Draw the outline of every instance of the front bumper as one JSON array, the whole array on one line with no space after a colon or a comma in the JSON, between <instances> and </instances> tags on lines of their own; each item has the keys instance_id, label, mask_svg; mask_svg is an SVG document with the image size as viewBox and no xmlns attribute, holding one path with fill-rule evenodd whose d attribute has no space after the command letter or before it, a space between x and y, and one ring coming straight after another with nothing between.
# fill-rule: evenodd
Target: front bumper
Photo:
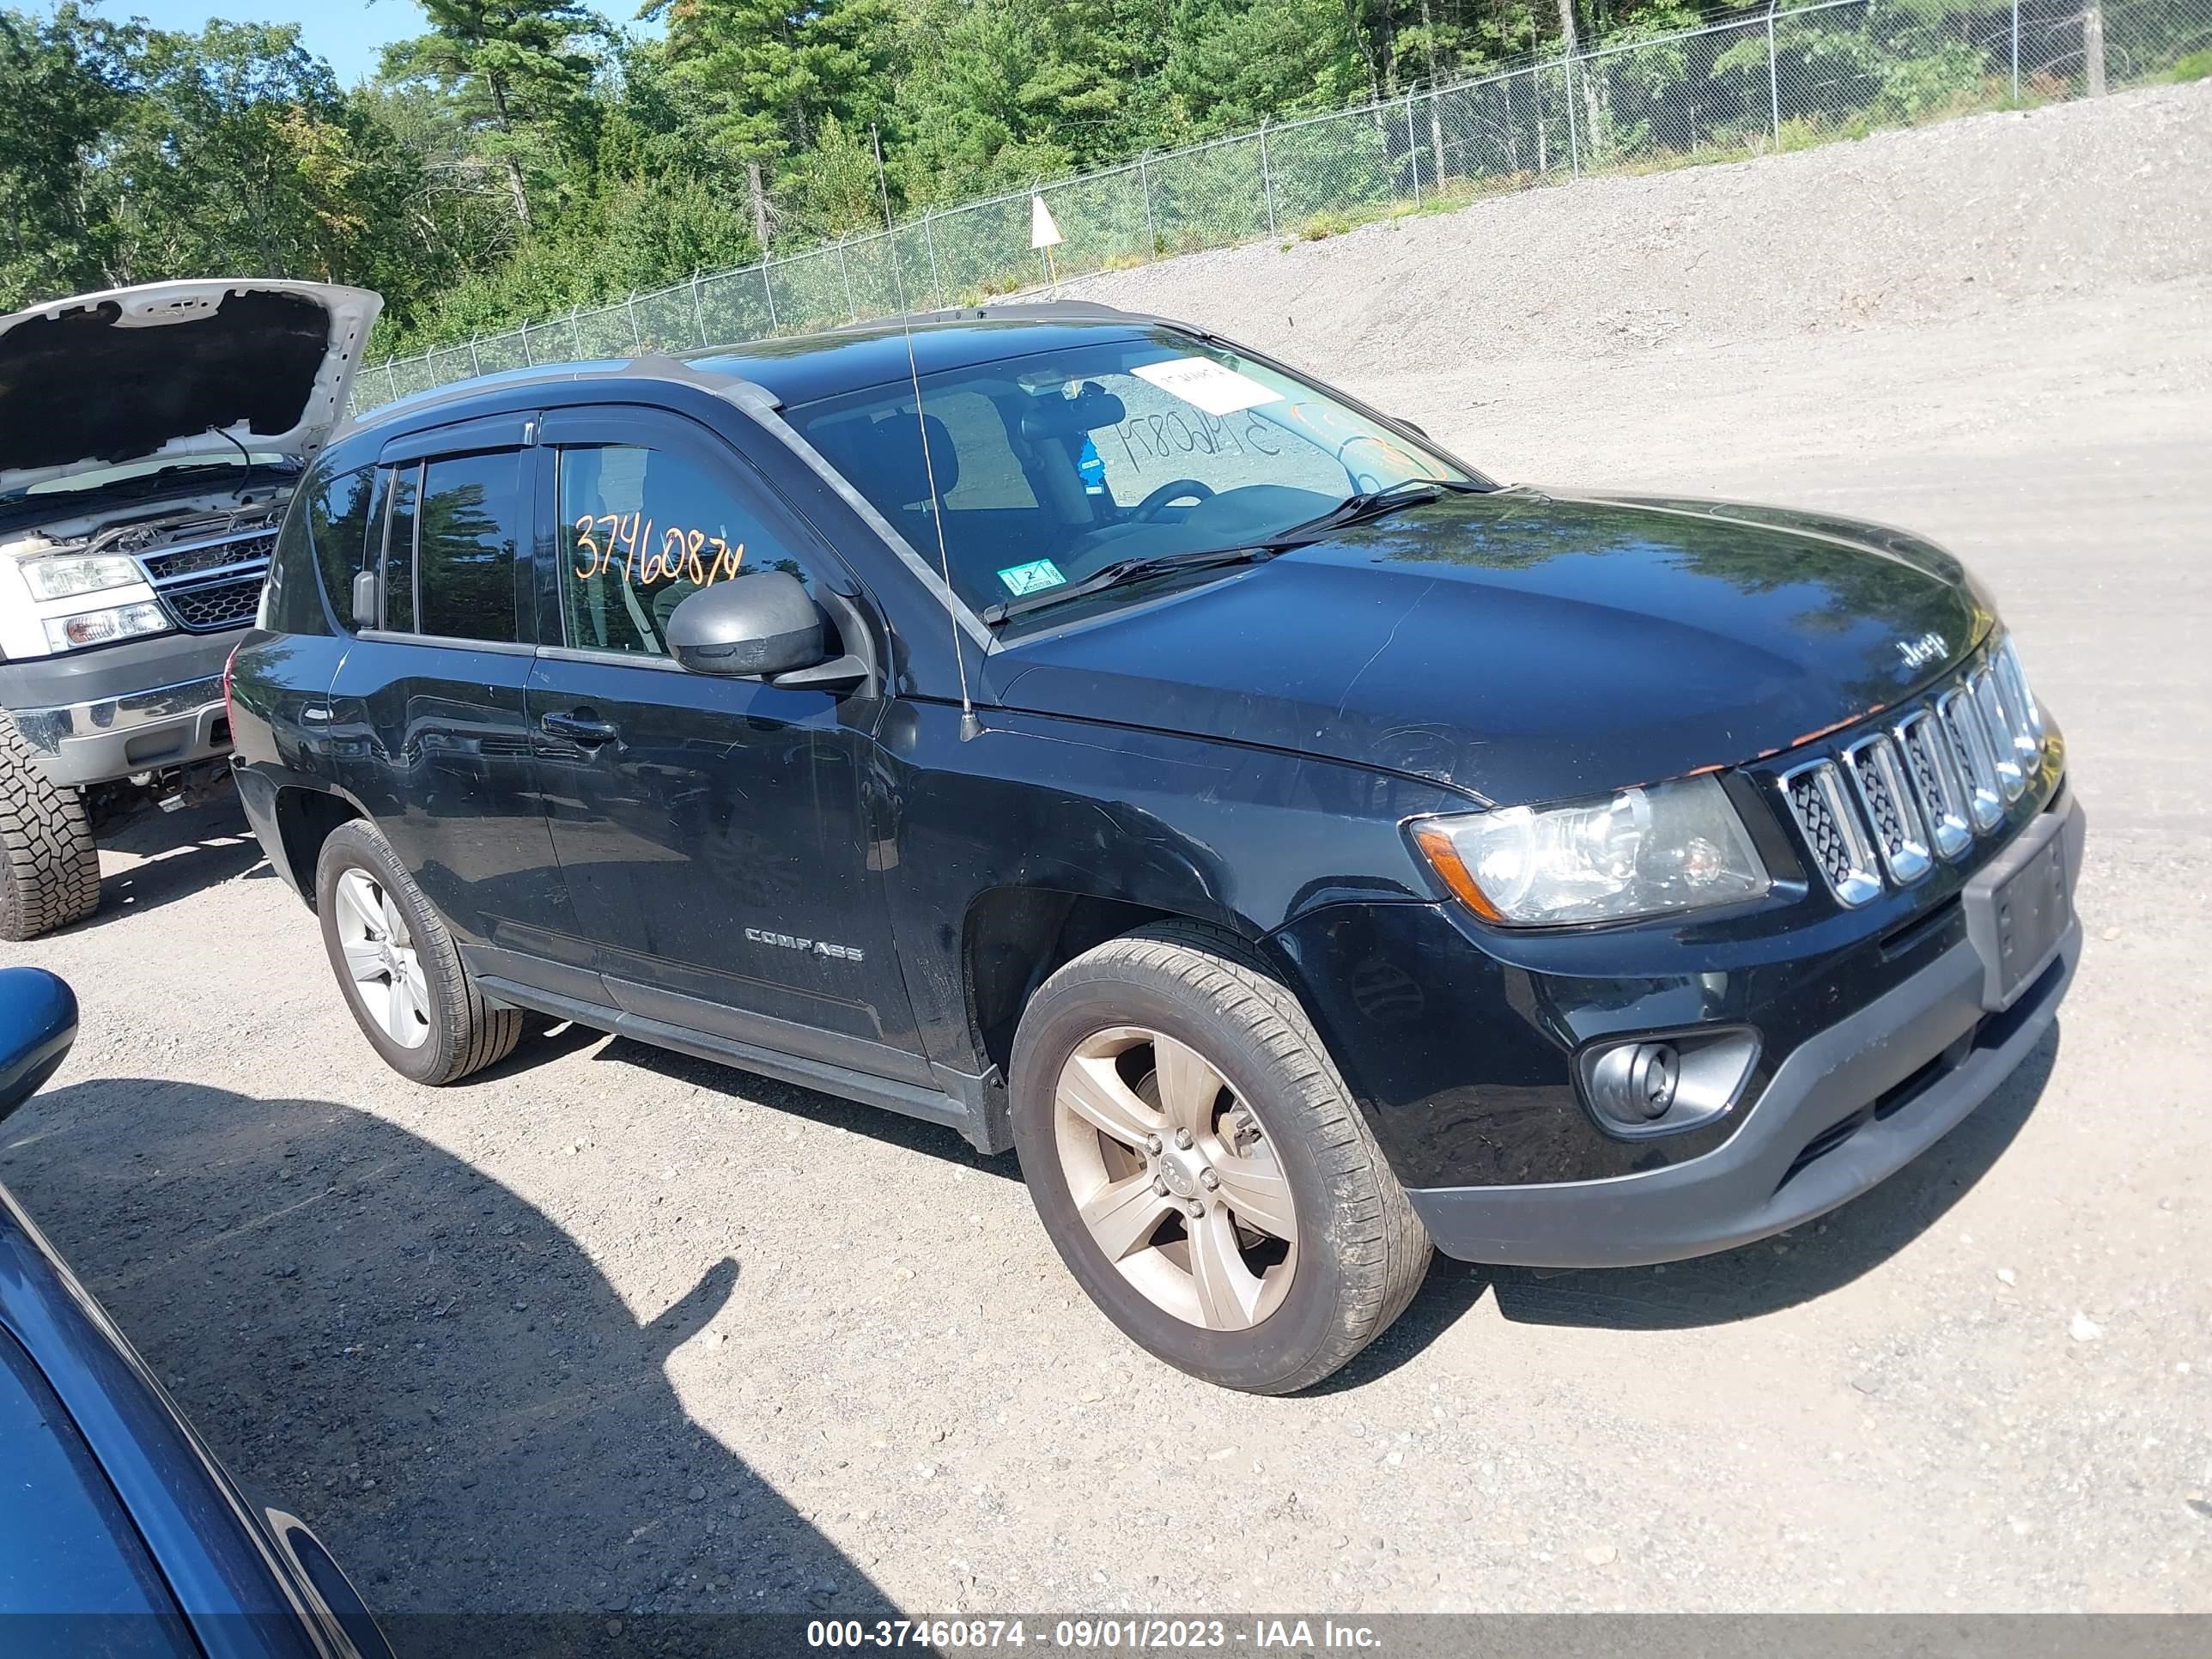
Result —
<instances>
[{"instance_id":1,"label":"front bumper","mask_svg":"<svg viewBox=\"0 0 2212 1659\"><path fill-rule=\"evenodd\" d=\"M1674 1164L1602 1180L1530 1184L1413 1188L1407 1194L1441 1250L1461 1260L1544 1267L1607 1267L1659 1263L1734 1248L1794 1227L1849 1201L1905 1165L1972 1113L2015 1070L2052 1021L2078 962L2082 932L2076 918L2063 936L2053 960L2008 1010L1987 1012L1983 955L1964 940L1861 1009L1799 1043L1780 1064L1734 1134L1713 1151ZM2076 800L2060 807L2069 881L2077 870L2087 822Z\"/></svg>"},{"instance_id":2,"label":"front bumper","mask_svg":"<svg viewBox=\"0 0 2212 1659\"><path fill-rule=\"evenodd\" d=\"M0 665L0 695L33 757L58 787L81 787L222 757L232 746L222 685L222 668L240 634L214 635L177 635L50 659L31 659Z\"/></svg>"}]
</instances>

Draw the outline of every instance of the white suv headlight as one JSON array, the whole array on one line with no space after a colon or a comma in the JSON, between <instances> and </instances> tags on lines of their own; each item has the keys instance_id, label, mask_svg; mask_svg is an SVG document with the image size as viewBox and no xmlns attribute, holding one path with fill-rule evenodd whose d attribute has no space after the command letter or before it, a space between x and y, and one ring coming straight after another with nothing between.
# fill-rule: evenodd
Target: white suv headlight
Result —
<instances>
[{"instance_id":1,"label":"white suv headlight","mask_svg":"<svg viewBox=\"0 0 2212 1659\"><path fill-rule=\"evenodd\" d=\"M172 624L160 605L150 601L141 601L116 607L46 620L45 629L50 648L58 652L167 631Z\"/></svg>"},{"instance_id":2,"label":"white suv headlight","mask_svg":"<svg viewBox=\"0 0 2212 1659\"><path fill-rule=\"evenodd\" d=\"M1486 920L1506 925L1534 926L1621 920L1742 902L1765 895L1771 881L1719 780L1708 775L1620 792L1607 800L1540 809L1520 806L1413 821L1408 827L1414 842L1451 891Z\"/></svg>"},{"instance_id":3,"label":"white suv headlight","mask_svg":"<svg viewBox=\"0 0 2212 1659\"><path fill-rule=\"evenodd\" d=\"M58 599L137 583L144 580L136 562L128 557L108 555L100 556L62 555L26 560L19 566L33 596L41 599Z\"/></svg>"}]
</instances>

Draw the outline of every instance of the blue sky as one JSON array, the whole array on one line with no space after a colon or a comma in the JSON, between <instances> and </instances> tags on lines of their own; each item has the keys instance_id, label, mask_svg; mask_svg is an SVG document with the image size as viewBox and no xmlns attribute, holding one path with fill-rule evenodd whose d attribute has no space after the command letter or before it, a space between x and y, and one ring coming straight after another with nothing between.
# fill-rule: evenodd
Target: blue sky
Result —
<instances>
[{"instance_id":1,"label":"blue sky","mask_svg":"<svg viewBox=\"0 0 2212 1659\"><path fill-rule=\"evenodd\" d=\"M373 72L380 47L390 41L422 32L424 17L414 0L228 0L228 3L210 4L207 0L100 0L99 10L112 18L142 17L160 27L195 32L213 18L300 23L306 47L329 62L343 83L350 84ZM639 0L596 0L596 8L620 26L635 27Z\"/></svg>"}]
</instances>

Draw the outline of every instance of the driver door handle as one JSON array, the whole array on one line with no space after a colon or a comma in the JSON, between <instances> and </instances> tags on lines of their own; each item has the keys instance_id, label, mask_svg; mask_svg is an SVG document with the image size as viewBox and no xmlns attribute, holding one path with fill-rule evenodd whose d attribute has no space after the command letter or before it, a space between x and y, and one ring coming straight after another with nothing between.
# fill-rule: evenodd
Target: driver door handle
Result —
<instances>
[{"instance_id":1,"label":"driver door handle","mask_svg":"<svg viewBox=\"0 0 2212 1659\"><path fill-rule=\"evenodd\" d=\"M594 746L616 739L620 734L615 723L600 719L588 708L566 713L549 712L541 716L541 726L547 733L589 746Z\"/></svg>"}]
</instances>

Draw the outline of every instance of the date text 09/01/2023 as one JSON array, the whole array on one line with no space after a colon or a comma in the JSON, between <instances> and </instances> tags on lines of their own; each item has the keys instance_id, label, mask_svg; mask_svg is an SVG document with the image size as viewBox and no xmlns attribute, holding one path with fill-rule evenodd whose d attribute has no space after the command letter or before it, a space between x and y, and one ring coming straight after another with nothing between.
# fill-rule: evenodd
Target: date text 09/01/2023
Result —
<instances>
[{"instance_id":1,"label":"date text 09/01/2023","mask_svg":"<svg viewBox=\"0 0 2212 1659\"><path fill-rule=\"evenodd\" d=\"M1177 1619L1133 1617L1060 1618L1048 1625L1016 1618L980 1618L810 1620L807 1644L812 1649L934 1649L952 1651L1037 1645L1056 1651L1088 1652L1135 1648L1168 1651L1236 1649L1286 1653L1380 1649L1380 1638L1370 1626L1299 1618L1258 1619L1234 1621L1210 1618Z\"/></svg>"}]
</instances>

